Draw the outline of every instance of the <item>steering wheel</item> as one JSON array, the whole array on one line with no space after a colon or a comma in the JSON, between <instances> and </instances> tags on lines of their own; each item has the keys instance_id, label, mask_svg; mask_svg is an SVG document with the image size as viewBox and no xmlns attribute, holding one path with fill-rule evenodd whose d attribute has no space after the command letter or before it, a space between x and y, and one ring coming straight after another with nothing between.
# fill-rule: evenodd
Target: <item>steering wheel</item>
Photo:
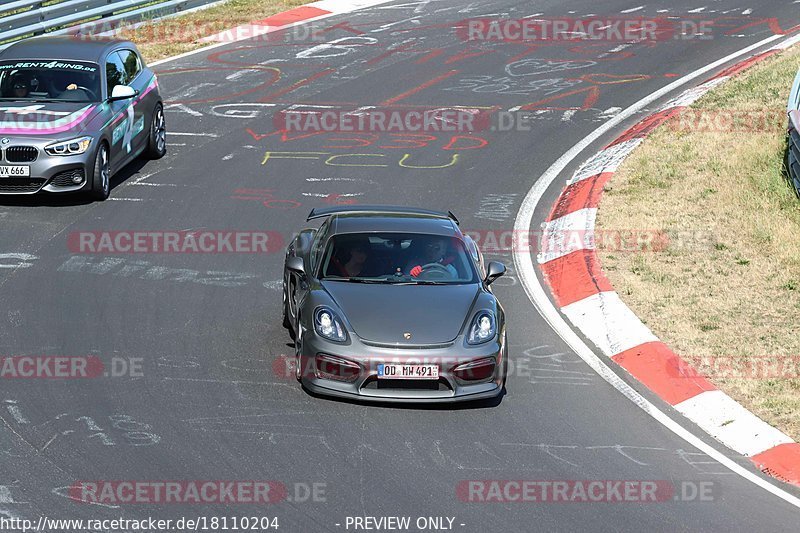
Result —
<instances>
[{"instance_id":1,"label":"steering wheel","mask_svg":"<svg viewBox=\"0 0 800 533\"><path fill-rule=\"evenodd\" d=\"M418 278L433 280L431 281L438 280L452 279L452 274L445 266L440 263L429 263L422 266L423 271Z\"/></svg>"},{"instance_id":2,"label":"steering wheel","mask_svg":"<svg viewBox=\"0 0 800 533\"><path fill-rule=\"evenodd\" d=\"M76 86L76 89L71 89L74 90L82 90L89 94L91 96L92 100L97 100L98 98L94 91L83 86Z\"/></svg>"}]
</instances>

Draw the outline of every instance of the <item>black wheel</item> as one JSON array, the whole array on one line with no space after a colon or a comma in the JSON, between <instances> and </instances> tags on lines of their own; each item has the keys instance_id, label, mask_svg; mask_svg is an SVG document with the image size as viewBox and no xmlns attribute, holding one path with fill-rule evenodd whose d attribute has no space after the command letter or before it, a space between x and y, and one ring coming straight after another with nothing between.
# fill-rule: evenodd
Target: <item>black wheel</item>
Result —
<instances>
[{"instance_id":1,"label":"black wheel","mask_svg":"<svg viewBox=\"0 0 800 533\"><path fill-rule=\"evenodd\" d=\"M503 341L504 349L503 359L502 374L502 390L506 388L508 368L508 347L507 349L508 344L507 337L504 336L504 343Z\"/></svg>"},{"instance_id":2,"label":"black wheel","mask_svg":"<svg viewBox=\"0 0 800 533\"><path fill-rule=\"evenodd\" d=\"M92 175L91 196L96 200L102 201L108 199L110 192L110 169L108 147L102 143L97 152Z\"/></svg>"},{"instance_id":3,"label":"black wheel","mask_svg":"<svg viewBox=\"0 0 800 533\"><path fill-rule=\"evenodd\" d=\"M289 331L291 336L293 333L293 329L290 321L288 309L288 299L286 282L284 280L283 295L283 305L282 309L283 319L283 327Z\"/></svg>"},{"instance_id":4,"label":"black wheel","mask_svg":"<svg viewBox=\"0 0 800 533\"><path fill-rule=\"evenodd\" d=\"M303 370L301 353L302 349L299 339L295 338L295 376L297 381L302 383Z\"/></svg>"},{"instance_id":5,"label":"black wheel","mask_svg":"<svg viewBox=\"0 0 800 533\"><path fill-rule=\"evenodd\" d=\"M166 124L164 112L162 104L158 103L153 113L148 141L148 145L145 152L147 158L153 160L162 158L166 153Z\"/></svg>"}]
</instances>

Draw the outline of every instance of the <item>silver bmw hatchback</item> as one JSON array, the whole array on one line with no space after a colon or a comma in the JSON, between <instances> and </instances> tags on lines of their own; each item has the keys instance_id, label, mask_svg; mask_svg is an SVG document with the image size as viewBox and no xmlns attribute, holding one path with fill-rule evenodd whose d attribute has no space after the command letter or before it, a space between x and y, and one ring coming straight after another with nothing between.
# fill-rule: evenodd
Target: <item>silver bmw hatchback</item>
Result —
<instances>
[{"instance_id":1,"label":"silver bmw hatchback","mask_svg":"<svg viewBox=\"0 0 800 533\"><path fill-rule=\"evenodd\" d=\"M69 36L28 38L0 52L0 194L19 194L84 192L101 201L109 197L111 176L141 154L154 160L166 154L166 124L156 74L146 66L136 46L127 40L84 40Z\"/></svg>"}]
</instances>

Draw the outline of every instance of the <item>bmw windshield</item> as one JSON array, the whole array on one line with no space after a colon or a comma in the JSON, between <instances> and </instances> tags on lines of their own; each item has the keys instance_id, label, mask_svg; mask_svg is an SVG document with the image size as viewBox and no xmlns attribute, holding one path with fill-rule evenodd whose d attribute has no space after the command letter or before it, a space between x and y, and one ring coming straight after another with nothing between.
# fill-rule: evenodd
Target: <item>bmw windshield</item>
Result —
<instances>
[{"instance_id":1,"label":"bmw windshield","mask_svg":"<svg viewBox=\"0 0 800 533\"><path fill-rule=\"evenodd\" d=\"M0 102L46 102L55 101L88 103L101 101L101 85L100 68L96 63L77 61L10 60L9 60L0 61Z\"/></svg>"},{"instance_id":2,"label":"bmw windshield","mask_svg":"<svg viewBox=\"0 0 800 533\"><path fill-rule=\"evenodd\" d=\"M336 235L329 239L320 264L321 279L343 281L370 283L438 284L455 284L478 283L478 276L461 239L435 235L411 233L349 233Z\"/></svg>"}]
</instances>

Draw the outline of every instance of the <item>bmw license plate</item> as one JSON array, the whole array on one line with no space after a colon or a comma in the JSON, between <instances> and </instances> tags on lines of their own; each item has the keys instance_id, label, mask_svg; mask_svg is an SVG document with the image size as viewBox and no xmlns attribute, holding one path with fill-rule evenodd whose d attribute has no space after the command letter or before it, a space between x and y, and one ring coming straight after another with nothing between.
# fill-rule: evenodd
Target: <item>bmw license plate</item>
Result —
<instances>
[{"instance_id":1,"label":"bmw license plate","mask_svg":"<svg viewBox=\"0 0 800 533\"><path fill-rule=\"evenodd\" d=\"M30 166L0 166L0 178L5 177L30 177Z\"/></svg>"},{"instance_id":2,"label":"bmw license plate","mask_svg":"<svg viewBox=\"0 0 800 533\"><path fill-rule=\"evenodd\" d=\"M426 379L437 380L439 377L439 365L423 364L416 365L410 364L379 364L377 376L380 379Z\"/></svg>"}]
</instances>

